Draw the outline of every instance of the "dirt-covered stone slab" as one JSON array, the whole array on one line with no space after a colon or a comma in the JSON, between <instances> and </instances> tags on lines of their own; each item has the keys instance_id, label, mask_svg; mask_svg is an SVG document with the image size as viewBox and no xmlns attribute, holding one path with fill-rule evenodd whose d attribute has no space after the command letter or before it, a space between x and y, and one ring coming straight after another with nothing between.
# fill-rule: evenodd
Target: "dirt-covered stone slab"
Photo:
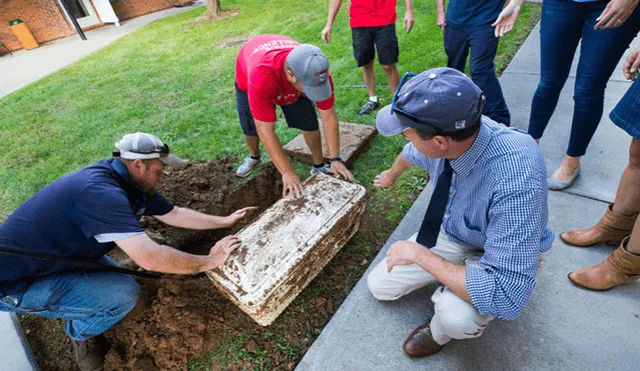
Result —
<instances>
[{"instance_id":1,"label":"dirt-covered stone slab","mask_svg":"<svg viewBox=\"0 0 640 371\"><path fill-rule=\"evenodd\" d=\"M237 234L242 243L221 268L206 272L216 287L255 321L264 326L271 324L358 230L365 205L366 190L361 186L321 174L317 174L304 181L304 197L281 199L264 212L254 223L246 227Z\"/></svg>"},{"instance_id":2,"label":"dirt-covered stone slab","mask_svg":"<svg viewBox=\"0 0 640 371\"><path fill-rule=\"evenodd\" d=\"M351 167L359 155L366 150L367 146L373 139L377 133L376 127L361 124L357 124L344 122L340 122L340 142L341 156L347 166ZM304 139L303 134L299 134L284 147L286 154L304 163L313 164L311 153ZM320 124L323 148L323 155L327 161L329 156L321 120Z\"/></svg>"}]
</instances>

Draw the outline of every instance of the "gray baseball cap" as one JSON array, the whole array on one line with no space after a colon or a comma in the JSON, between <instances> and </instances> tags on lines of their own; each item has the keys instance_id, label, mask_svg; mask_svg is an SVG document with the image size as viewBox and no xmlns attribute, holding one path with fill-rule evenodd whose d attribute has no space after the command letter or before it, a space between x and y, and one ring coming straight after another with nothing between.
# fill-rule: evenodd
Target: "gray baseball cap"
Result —
<instances>
[{"instance_id":1,"label":"gray baseball cap","mask_svg":"<svg viewBox=\"0 0 640 371\"><path fill-rule=\"evenodd\" d=\"M286 60L287 65L302 85L306 95L311 101L320 102L330 98L332 94L332 91L328 75L329 73L329 62L320 48L309 44L300 44L291 51Z\"/></svg>"},{"instance_id":2,"label":"gray baseball cap","mask_svg":"<svg viewBox=\"0 0 640 371\"><path fill-rule=\"evenodd\" d=\"M131 160L140 159L159 159L168 166L174 166L182 164L183 160L170 153L169 146L165 144L155 135L139 132L124 135L122 139L114 144L118 151L113 152L113 156Z\"/></svg>"},{"instance_id":3,"label":"gray baseball cap","mask_svg":"<svg viewBox=\"0 0 640 371\"><path fill-rule=\"evenodd\" d=\"M441 134L455 132L475 125L482 113L485 99L479 87L469 78L464 74L454 69L444 67L428 70L412 78L398 87L392 105L385 106L379 112L376 119L376 125L379 132L385 136L395 135L409 128L414 128L424 132ZM408 78L407 74L403 79Z\"/></svg>"}]
</instances>

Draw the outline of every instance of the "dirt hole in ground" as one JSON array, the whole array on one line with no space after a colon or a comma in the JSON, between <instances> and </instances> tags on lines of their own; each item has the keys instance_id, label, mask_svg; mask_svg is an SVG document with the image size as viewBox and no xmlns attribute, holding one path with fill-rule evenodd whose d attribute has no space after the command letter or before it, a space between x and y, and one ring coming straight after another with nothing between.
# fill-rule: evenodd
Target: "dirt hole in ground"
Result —
<instances>
[{"instance_id":1,"label":"dirt hole in ground","mask_svg":"<svg viewBox=\"0 0 640 371\"><path fill-rule=\"evenodd\" d=\"M145 309L129 316L106 333L113 346L105 361L107 370L186 370L189 361L200 358L217 347L223 335L221 329L226 316L244 316L234 305L217 291L210 280L203 275L193 276L173 276L157 280L139 279L144 295ZM233 159L226 158L221 160L204 163L192 163L169 171L160 192L174 204L214 215L227 215L238 209L248 206L258 206L260 210L231 229L207 231L194 231L170 227L150 217L140 222L155 241L192 253L206 254L212 245L221 238L242 228L280 198L282 187L279 174L271 163L262 165L253 177L246 179L236 178ZM131 263L123 253L113 252L112 256L123 264Z\"/></svg>"},{"instance_id":2,"label":"dirt hole in ground","mask_svg":"<svg viewBox=\"0 0 640 371\"><path fill-rule=\"evenodd\" d=\"M144 310L123 320L105 334L114 346L106 358L105 370L185 370L189 369L238 370L292 370L359 279L397 225L390 222L381 208L384 204L365 209L360 229L353 238L332 260L277 320L274 324L268 327L261 327L215 289L211 281L203 275L195 276L171 276L179 279L139 280L146 297ZM253 178L241 180L234 176L234 160L224 159L204 164L194 164L169 175L163 192L179 206L190 207L215 214L229 213L238 208L255 204L264 210L281 195L280 177L271 164L263 165ZM31 315L20 315L21 323L35 357L43 370L60 371L77 371L69 337L63 331L64 321ZM205 252L220 237L237 231L242 225L231 230L206 233L169 228L146 220L158 240L192 252ZM220 193L227 195L218 199ZM226 189L225 193L216 191Z\"/></svg>"}]
</instances>

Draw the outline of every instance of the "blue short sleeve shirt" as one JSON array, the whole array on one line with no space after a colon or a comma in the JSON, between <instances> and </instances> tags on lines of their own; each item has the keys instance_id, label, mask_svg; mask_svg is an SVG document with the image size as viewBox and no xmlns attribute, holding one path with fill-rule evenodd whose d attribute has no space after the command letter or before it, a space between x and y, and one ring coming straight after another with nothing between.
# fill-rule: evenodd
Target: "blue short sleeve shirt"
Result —
<instances>
[{"instance_id":1,"label":"blue short sleeve shirt","mask_svg":"<svg viewBox=\"0 0 640 371\"><path fill-rule=\"evenodd\" d=\"M139 222L142 215L163 215L173 210L173 205L160 194L147 195L129 182L129 175L120 159L107 159L64 176L44 188L14 211L0 227L0 245L14 250L55 255L79 260L96 261L114 247L114 241L124 236L145 233ZM7 255L0 253L0 293L9 294L20 293L34 277L48 275L71 267L63 263L56 263L30 258Z\"/></svg>"}]
</instances>

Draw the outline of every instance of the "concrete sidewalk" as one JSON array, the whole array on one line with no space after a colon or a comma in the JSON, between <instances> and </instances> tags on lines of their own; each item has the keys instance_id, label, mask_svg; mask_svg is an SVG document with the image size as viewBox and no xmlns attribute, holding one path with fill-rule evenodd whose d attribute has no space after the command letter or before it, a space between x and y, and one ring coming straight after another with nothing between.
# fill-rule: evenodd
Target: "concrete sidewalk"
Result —
<instances>
[{"instance_id":1,"label":"concrete sidewalk","mask_svg":"<svg viewBox=\"0 0 640 371\"><path fill-rule=\"evenodd\" d=\"M0 99L56 71L85 57L143 26L163 18L190 10L203 5L204 1L197 1L193 5L179 8L171 8L121 22L121 26L108 25L85 33L88 40L84 41L77 35L47 43L36 49L13 52L13 56L6 54L0 57Z\"/></svg>"},{"instance_id":2,"label":"concrete sidewalk","mask_svg":"<svg viewBox=\"0 0 640 371\"><path fill-rule=\"evenodd\" d=\"M544 255L535 293L521 317L515 321L494 321L480 338L449 343L439 354L422 359L410 359L402 353L402 344L407 336L434 313L430 297L437 285L430 285L395 302L378 302L368 292L365 275L352 291L297 367L298 371L367 370L637 370L640 364L640 355L635 346L640 330L640 306L637 298L640 282L599 293L576 288L565 277L570 271L602 262L614 248L602 246L580 249L565 245L557 237L552 249ZM563 231L593 225L602 215L608 202L613 200L619 179L627 160L630 137L607 119L608 114L630 85L617 70L607 87L604 118L583 161L582 174L574 186L565 192L549 192L549 225L556 235ZM503 89L516 127L526 131L532 97L539 79L539 25L529 37L501 78ZM549 174L554 171L564 154L568 141L573 105L572 99L574 78L573 73L562 94L558 107L541 142ZM390 245L397 240L406 238L417 231L430 198L430 191L424 191L372 264L369 270L382 259Z\"/></svg>"}]
</instances>

